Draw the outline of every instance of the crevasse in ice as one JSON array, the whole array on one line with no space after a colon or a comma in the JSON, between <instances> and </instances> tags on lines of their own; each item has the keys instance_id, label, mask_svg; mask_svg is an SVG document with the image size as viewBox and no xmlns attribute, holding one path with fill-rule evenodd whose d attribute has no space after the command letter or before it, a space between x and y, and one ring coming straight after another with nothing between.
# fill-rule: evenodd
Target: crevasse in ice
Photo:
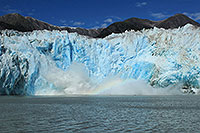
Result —
<instances>
[{"instance_id":1,"label":"crevasse in ice","mask_svg":"<svg viewBox=\"0 0 200 133\"><path fill-rule=\"evenodd\" d=\"M168 30L155 28L141 31L131 31L120 34L112 34L103 39L97 39L79 35L75 33L69 33L66 31L37 31L21 33L21 32L5 30L1 31L0 50L0 95L19 95L54 94L73 93L74 89L78 93L87 93L89 89L93 89L100 84L109 78L113 77L117 77L123 80L129 79L142 80L154 88L164 88L170 86L175 86L179 85L181 90L182 89L188 92L195 92L199 89L200 75L200 29L188 24L181 28Z\"/></svg>"}]
</instances>

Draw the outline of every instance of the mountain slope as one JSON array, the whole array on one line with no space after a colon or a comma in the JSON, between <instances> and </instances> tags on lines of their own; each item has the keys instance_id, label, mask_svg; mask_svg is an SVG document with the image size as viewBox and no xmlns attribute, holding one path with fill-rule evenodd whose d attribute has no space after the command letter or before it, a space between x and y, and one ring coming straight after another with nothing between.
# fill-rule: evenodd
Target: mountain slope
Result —
<instances>
[{"instance_id":1,"label":"mountain slope","mask_svg":"<svg viewBox=\"0 0 200 133\"><path fill-rule=\"evenodd\" d=\"M55 26L30 17L25 17L19 14L15 13L11 14L9 14L2 16L0 16L0 30L11 29L23 32L27 32L35 30L44 30L44 29L52 31L53 30L66 30L70 33L76 32L81 35L85 35L91 37L99 38L103 38L113 33L122 33L126 31L134 30L136 31L144 29L149 29L155 27L167 29L172 29L176 28L181 27L189 23L195 26L200 26L200 24L196 22L190 18L185 15L181 14L177 14L164 20L160 21L153 21L145 19L135 18L131 18L124 21L118 22L116 22L107 27L108 28L90 29L79 28L63 27Z\"/></svg>"},{"instance_id":2,"label":"mountain slope","mask_svg":"<svg viewBox=\"0 0 200 133\"><path fill-rule=\"evenodd\" d=\"M30 17L25 17L19 14L15 13L11 14L9 14L2 16L0 16L0 22L6 23L7 24L15 28L12 29L24 32L36 30L41 30L45 29L50 30L59 30L59 27L54 26L49 24L35 19ZM7 27L2 27L5 28Z\"/></svg>"},{"instance_id":3,"label":"mountain slope","mask_svg":"<svg viewBox=\"0 0 200 133\"><path fill-rule=\"evenodd\" d=\"M190 18L185 15L181 14L177 14L173 16L168 18L169 19L166 19L162 21L156 23L155 26L159 28L170 29L172 29L184 26L189 23L190 24L194 25L195 26L200 26L200 24Z\"/></svg>"},{"instance_id":4,"label":"mountain slope","mask_svg":"<svg viewBox=\"0 0 200 133\"><path fill-rule=\"evenodd\" d=\"M11 13L13 14L9 14L2 16L0 16L0 30L11 29L23 32L27 32L35 30L44 30L44 29L52 31L53 30L66 30L70 33L72 32L76 32L81 35L85 35L93 37L97 36L101 31L103 29L89 29L79 28L61 27L52 25L33 18L31 17L25 17L17 13Z\"/></svg>"},{"instance_id":5,"label":"mountain slope","mask_svg":"<svg viewBox=\"0 0 200 133\"><path fill-rule=\"evenodd\" d=\"M148 29L154 27L152 26L154 23L155 22L146 19L132 18L129 19L122 22L117 22L112 24L106 28L102 30L102 32L96 37L101 38L103 38L113 33L121 33L126 31L126 30L130 31L128 30L136 30L134 31L145 29L143 28Z\"/></svg>"},{"instance_id":6,"label":"mountain slope","mask_svg":"<svg viewBox=\"0 0 200 133\"><path fill-rule=\"evenodd\" d=\"M200 24L191 19L185 15L181 14L177 14L173 16L166 19L162 21L153 21L145 19L133 18L131 18L121 22L117 22L112 24L103 30L97 37L99 38L103 38L113 33L121 33L127 30L136 30L134 31L145 29L149 29L155 27L167 29L172 29L184 26L187 24L191 24L195 26L200 26Z\"/></svg>"}]
</instances>

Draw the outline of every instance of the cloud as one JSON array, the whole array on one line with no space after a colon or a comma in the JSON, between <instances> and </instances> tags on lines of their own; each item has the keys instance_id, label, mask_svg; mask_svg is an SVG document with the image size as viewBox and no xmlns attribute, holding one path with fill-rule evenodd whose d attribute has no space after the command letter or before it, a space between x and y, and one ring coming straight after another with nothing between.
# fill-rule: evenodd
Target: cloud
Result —
<instances>
[{"instance_id":1,"label":"cloud","mask_svg":"<svg viewBox=\"0 0 200 133\"><path fill-rule=\"evenodd\" d=\"M121 20L121 18L116 16L110 16L110 18Z\"/></svg>"},{"instance_id":2,"label":"cloud","mask_svg":"<svg viewBox=\"0 0 200 133\"><path fill-rule=\"evenodd\" d=\"M111 24L112 23L116 22L117 21L121 20L121 18L116 16L109 16L105 17L105 19L103 21L103 22L96 21L96 25L95 25L91 28L95 29L100 28L104 28Z\"/></svg>"},{"instance_id":3,"label":"cloud","mask_svg":"<svg viewBox=\"0 0 200 133\"><path fill-rule=\"evenodd\" d=\"M95 26L90 29L98 29L102 27L99 26Z\"/></svg>"},{"instance_id":4,"label":"cloud","mask_svg":"<svg viewBox=\"0 0 200 133\"><path fill-rule=\"evenodd\" d=\"M61 19L60 22L62 23L66 23L66 20Z\"/></svg>"},{"instance_id":5,"label":"cloud","mask_svg":"<svg viewBox=\"0 0 200 133\"><path fill-rule=\"evenodd\" d=\"M108 23L106 23L100 24L97 20L96 24L99 24L91 28L94 29L104 28L108 26Z\"/></svg>"},{"instance_id":6,"label":"cloud","mask_svg":"<svg viewBox=\"0 0 200 133\"><path fill-rule=\"evenodd\" d=\"M5 12L6 13L22 13L24 11L16 9L10 7L10 5L6 5L6 7L5 5L1 11Z\"/></svg>"},{"instance_id":7,"label":"cloud","mask_svg":"<svg viewBox=\"0 0 200 133\"><path fill-rule=\"evenodd\" d=\"M155 18L162 19L170 16L171 15L160 13L152 13L151 16L153 16Z\"/></svg>"},{"instance_id":8,"label":"cloud","mask_svg":"<svg viewBox=\"0 0 200 133\"><path fill-rule=\"evenodd\" d=\"M59 20L59 21L62 26L67 26L68 25L66 20L62 19ZM55 17L52 17L52 19L55 19Z\"/></svg>"},{"instance_id":9,"label":"cloud","mask_svg":"<svg viewBox=\"0 0 200 133\"><path fill-rule=\"evenodd\" d=\"M81 26L86 24L83 22L75 22L74 21L73 26Z\"/></svg>"},{"instance_id":10,"label":"cloud","mask_svg":"<svg viewBox=\"0 0 200 133\"><path fill-rule=\"evenodd\" d=\"M136 5L136 7L142 7L147 5L147 2L137 2Z\"/></svg>"},{"instance_id":11,"label":"cloud","mask_svg":"<svg viewBox=\"0 0 200 133\"><path fill-rule=\"evenodd\" d=\"M3 7L2 10L0 10L1 11L7 14L12 13L19 13L24 15L33 16L35 12L35 9L29 9L21 10L13 8L9 5L7 5Z\"/></svg>"},{"instance_id":12,"label":"cloud","mask_svg":"<svg viewBox=\"0 0 200 133\"><path fill-rule=\"evenodd\" d=\"M182 13L188 16L196 21L200 20L200 12L192 13L183 12L185 13Z\"/></svg>"},{"instance_id":13,"label":"cloud","mask_svg":"<svg viewBox=\"0 0 200 133\"><path fill-rule=\"evenodd\" d=\"M103 28L107 27L108 24L107 23L103 23L101 26L101 28Z\"/></svg>"},{"instance_id":14,"label":"cloud","mask_svg":"<svg viewBox=\"0 0 200 133\"><path fill-rule=\"evenodd\" d=\"M27 14L27 15L32 16L34 15L35 11L35 9L31 9Z\"/></svg>"},{"instance_id":15,"label":"cloud","mask_svg":"<svg viewBox=\"0 0 200 133\"><path fill-rule=\"evenodd\" d=\"M32 16L35 14L31 12L30 12L28 13L27 14L27 15Z\"/></svg>"},{"instance_id":16,"label":"cloud","mask_svg":"<svg viewBox=\"0 0 200 133\"><path fill-rule=\"evenodd\" d=\"M103 21L106 23L112 23L113 21L113 19L109 18Z\"/></svg>"}]
</instances>

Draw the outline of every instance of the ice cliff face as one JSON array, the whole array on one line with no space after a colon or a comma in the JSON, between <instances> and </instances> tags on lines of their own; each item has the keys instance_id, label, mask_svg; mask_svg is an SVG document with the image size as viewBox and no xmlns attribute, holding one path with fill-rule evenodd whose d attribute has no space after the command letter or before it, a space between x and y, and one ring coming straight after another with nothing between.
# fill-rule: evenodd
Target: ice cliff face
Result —
<instances>
[{"instance_id":1,"label":"ice cliff face","mask_svg":"<svg viewBox=\"0 0 200 133\"><path fill-rule=\"evenodd\" d=\"M1 46L0 53L0 95L24 95L47 94L69 94L77 93L79 94L92 92L96 86L111 78L116 77L123 81L129 79L143 80L154 88L164 88L168 87L177 88L177 86L187 92L197 93L200 86L200 29L188 24L181 28L170 30L159 29L157 28L135 32L135 31L126 32L122 34L113 34L103 39L98 39L90 38L73 33L69 33L65 31L36 31L23 33L15 31L1 31L1 38L0 42Z\"/></svg>"}]
</instances>

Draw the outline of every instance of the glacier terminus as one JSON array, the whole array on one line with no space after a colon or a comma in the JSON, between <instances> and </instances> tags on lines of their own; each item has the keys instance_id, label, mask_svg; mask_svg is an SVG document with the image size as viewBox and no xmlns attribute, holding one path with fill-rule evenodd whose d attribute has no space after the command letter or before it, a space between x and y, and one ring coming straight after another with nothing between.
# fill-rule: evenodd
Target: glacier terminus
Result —
<instances>
[{"instance_id":1,"label":"glacier terminus","mask_svg":"<svg viewBox=\"0 0 200 133\"><path fill-rule=\"evenodd\" d=\"M115 34L114 33L104 38L93 38L65 31L52 30L54 31L41 30L30 32L20 32L12 30L3 30L0 32L1 36L0 41L0 91L0 95L56 95L79 94L128 94L132 95L143 94L179 94L190 93L198 94L200 86L200 29L190 24L188 24L181 28L167 30L160 28L146 29L139 31L126 31L125 33Z\"/></svg>"}]
</instances>

